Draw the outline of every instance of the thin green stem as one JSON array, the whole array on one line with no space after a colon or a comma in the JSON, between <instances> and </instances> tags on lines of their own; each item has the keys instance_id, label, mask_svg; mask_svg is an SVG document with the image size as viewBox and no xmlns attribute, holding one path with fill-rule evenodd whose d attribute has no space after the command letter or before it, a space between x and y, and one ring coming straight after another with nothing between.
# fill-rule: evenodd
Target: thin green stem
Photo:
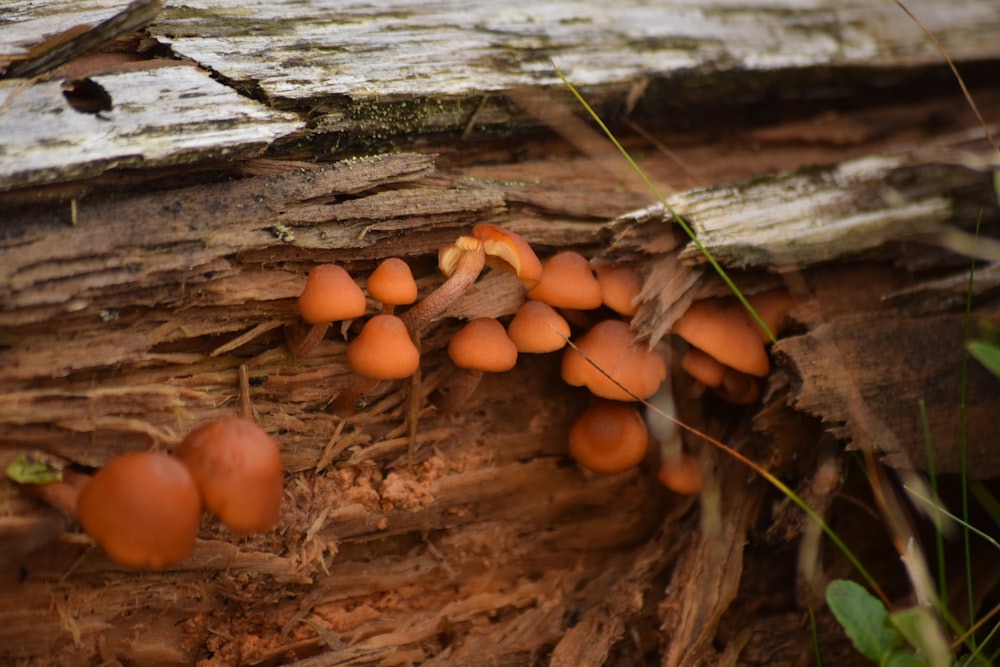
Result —
<instances>
[{"instance_id":1,"label":"thin green stem","mask_svg":"<svg viewBox=\"0 0 1000 667\"><path fill-rule=\"evenodd\" d=\"M970 622L974 622L976 612L973 594L972 576L969 499L967 464L967 394L969 355L967 344L970 339L972 302L976 265L976 261L973 257L970 262L960 355L959 388L958 444L960 465L961 512L963 522L963 540L968 611ZM982 220L982 211L979 213L974 234L978 238Z\"/></svg>"},{"instance_id":2,"label":"thin green stem","mask_svg":"<svg viewBox=\"0 0 1000 667\"><path fill-rule=\"evenodd\" d=\"M928 478L933 497L939 497L935 458L932 438L925 400L920 397L918 404L924 439ZM942 600L946 599L947 593L947 569L945 561L944 536L939 526L939 521L934 521L938 528L935 532L935 543L937 559L938 591L938 597ZM933 508L932 513L937 511Z\"/></svg>"},{"instance_id":3,"label":"thin green stem","mask_svg":"<svg viewBox=\"0 0 1000 667\"><path fill-rule=\"evenodd\" d=\"M639 166L595 111L553 62L552 67L574 97L583 107L621 154L633 170L679 226L748 312L772 342L776 342L776 338L726 272L699 240L692 229L669 204L666 199L648 176Z\"/></svg>"}]
</instances>

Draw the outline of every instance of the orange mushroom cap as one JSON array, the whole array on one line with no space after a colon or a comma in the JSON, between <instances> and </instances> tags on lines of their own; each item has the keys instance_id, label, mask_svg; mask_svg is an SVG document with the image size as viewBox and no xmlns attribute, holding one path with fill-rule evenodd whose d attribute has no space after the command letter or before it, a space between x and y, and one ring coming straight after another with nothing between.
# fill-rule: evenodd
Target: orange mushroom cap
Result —
<instances>
[{"instance_id":1,"label":"orange mushroom cap","mask_svg":"<svg viewBox=\"0 0 1000 667\"><path fill-rule=\"evenodd\" d=\"M418 294L417 286L409 266L402 259L393 257L382 261L369 276L366 282L366 287L370 296L383 304L392 305L407 305L416 301Z\"/></svg>"},{"instance_id":2,"label":"orange mushroom cap","mask_svg":"<svg viewBox=\"0 0 1000 667\"><path fill-rule=\"evenodd\" d=\"M419 366L419 353L411 338L405 323L396 315L378 314L368 320L357 337L348 345L346 353L348 364L359 375L378 380L401 379L411 376Z\"/></svg>"},{"instance_id":3,"label":"orange mushroom cap","mask_svg":"<svg viewBox=\"0 0 1000 667\"><path fill-rule=\"evenodd\" d=\"M697 460L686 452L682 452L679 457L672 461L663 461L657 475L658 480L669 489L677 493L685 495L693 495L699 493L703 485L703 478L701 469Z\"/></svg>"},{"instance_id":4,"label":"orange mushroom cap","mask_svg":"<svg viewBox=\"0 0 1000 667\"><path fill-rule=\"evenodd\" d=\"M304 289L298 300L299 313L305 321L311 324L326 323L358 317L364 314L366 308L365 295L343 267L333 264L321 264L310 270Z\"/></svg>"},{"instance_id":5,"label":"orange mushroom cap","mask_svg":"<svg viewBox=\"0 0 1000 667\"><path fill-rule=\"evenodd\" d=\"M553 255L544 264L540 282L526 292L530 299L543 301L555 307L585 310L599 308L602 303L601 288L587 260L581 254L571 251L565 251Z\"/></svg>"},{"instance_id":6,"label":"orange mushroom cap","mask_svg":"<svg viewBox=\"0 0 1000 667\"><path fill-rule=\"evenodd\" d=\"M160 453L132 453L112 459L95 474L81 491L77 505L77 515L83 530L92 537L111 559L124 566L159 568L182 561L192 550L201 520L202 502L192 475L180 461Z\"/></svg>"},{"instance_id":7,"label":"orange mushroom cap","mask_svg":"<svg viewBox=\"0 0 1000 667\"><path fill-rule=\"evenodd\" d=\"M470 321L461 329L453 335L448 344L448 353L454 364L468 370L487 372L502 372L510 370L516 365L517 355L517 348L508 336L502 324L491 318L477 318Z\"/></svg>"},{"instance_id":8,"label":"orange mushroom cap","mask_svg":"<svg viewBox=\"0 0 1000 667\"><path fill-rule=\"evenodd\" d=\"M771 333L776 335L780 330L783 322L788 314L797 303L787 290L781 286L747 297L748 301ZM758 332L761 339L765 344L770 342L770 337L751 316L748 312L747 315L751 320L753 326Z\"/></svg>"},{"instance_id":9,"label":"orange mushroom cap","mask_svg":"<svg viewBox=\"0 0 1000 667\"><path fill-rule=\"evenodd\" d=\"M727 367L710 355L695 347L691 347L684 355L681 360L681 368L696 380L709 387L717 387L722 384Z\"/></svg>"},{"instance_id":10,"label":"orange mushroom cap","mask_svg":"<svg viewBox=\"0 0 1000 667\"><path fill-rule=\"evenodd\" d=\"M633 267L625 265L618 265L599 263L594 266L596 277L600 287L604 305L624 316L629 317L635 316L639 307L637 300L643 285L642 277Z\"/></svg>"},{"instance_id":11,"label":"orange mushroom cap","mask_svg":"<svg viewBox=\"0 0 1000 667\"><path fill-rule=\"evenodd\" d=\"M472 236L482 241L487 263L490 267L512 273L519 278L526 289L533 287L542 277L542 264L528 242L521 236L513 231L488 224L475 225L472 231Z\"/></svg>"},{"instance_id":12,"label":"orange mushroom cap","mask_svg":"<svg viewBox=\"0 0 1000 667\"><path fill-rule=\"evenodd\" d=\"M666 365L661 357L653 351L636 346L633 342L633 335L627 324L618 320L605 320L596 325L576 342L577 350L570 348L565 349L562 361L562 377L569 385L586 386L595 395L619 401L632 401L636 400L597 369L594 363L637 396L646 399L655 394L667 375ZM586 355L593 363L586 359L581 355Z\"/></svg>"},{"instance_id":13,"label":"orange mushroom cap","mask_svg":"<svg viewBox=\"0 0 1000 667\"><path fill-rule=\"evenodd\" d=\"M769 361L756 326L752 325L742 305L733 298L710 298L695 302L673 325L672 331L697 348L705 352L723 364L742 372L758 376L768 375Z\"/></svg>"},{"instance_id":14,"label":"orange mushroom cap","mask_svg":"<svg viewBox=\"0 0 1000 667\"><path fill-rule=\"evenodd\" d=\"M566 320L548 304L540 301L527 301L521 306L507 327L507 334L521 353L545 353L555 351L564 347L570 335L570 327Z\"/></svg>"},{"instance_id":15,"label":"orange mushroom cap","mask_svg":"<svg viewBox=\"0 0 1000 667\"><path fill-rule=\"evenodd\" d=\"M644 421L635 409L624 403L595 399L587 410L578 418L569 431L569 449L571 454L580 465L595 472L604 473L618 473L636 466L644 458L648 445L648 435Z\"/></svg>"},{"instance_id":16,"label":"orange mushroom cap","mask_svg":"<svg viewBox=\"0 0 1000 667\"><path fill-rule=\"evenodd\" d=\"M208 510L235 533L256 533L269 531L277 521L283 496L283 477L278 446L270 436L254 422L240 417L226 417L205 424L191 431L174 451L174 455L189 469Z\"/></svg>"}]
</instances>

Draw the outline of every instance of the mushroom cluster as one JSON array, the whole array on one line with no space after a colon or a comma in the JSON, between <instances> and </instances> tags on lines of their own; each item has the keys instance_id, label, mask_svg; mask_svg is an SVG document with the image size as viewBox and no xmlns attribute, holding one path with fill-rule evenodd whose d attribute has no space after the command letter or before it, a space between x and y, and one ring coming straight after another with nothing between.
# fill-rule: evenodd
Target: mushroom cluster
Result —
<instances>
[{"instance_id":1,"label":"mushroom cluster","mask_svg":"<svg viewBox=\"0 0 1000 667\"><path fill-rule=\"evenodd\" d=\"M338 411L355 411L360 399L383 380L403 379L419 372L421 334L475 282L486 266L516 274L524 288L524 303L505 327L492 318L474 318L450 338L447 355L458 369L456 378L437 404L442 413L458 410L474 391L484 373L510 371L520 354L542 354L562 350L561 376L569 385L586 387L595 398L570 429L570 452L582 467L611 474L632 468L644 458L651 439L636 403L650 399L665 386L668 368L663 355L654 347L638 343L628 321L638 312L642 278L632 266L590 261L575 251L558 252L541 263L526 240L512 231L482 223L438 252L438 266L447 279L435 290L417 303L417 288L407 264L396 257L385 261L369 276L366 285L369 296L383 304L380 311L369 318L347 347L347 363L359 377L333 404ZM768 330L764 332L734 297L696 301L671 330L690 345L679 366L726 401L741 404L755 403L760 393L758 379L770 371L765 344L794 303L784 289L776 289L750 298ZM290 348L295 355L307 354L330 322L361 317L365 312L363 291L343 270L323 269L322 281L314 268L298 303L303 320L312 327L302 343L290 335ZM660 480L680 493L697 493L701 477L695 459L677 447L661 456ZM327 299L344 301L343 307L314 307L313 285L325 290ZM346 282L331 286L333 273ZM396 306L416 304L396 315Z\"/></svg>"},{"instance_id":2,"label":"mushroom cluster","mask_svg":"<svg viewBox=\"0 0 1000 667\"><path fill-rule=\"evenodd\" d=\"M743 405L755 403L761 397L758 379L766 376L770 370L769 361L765 345L770 340L769 333L777 332L795 302L785 288L774 288L748 297L748 301L767 328L765 332L734 296L715 297L695 302L674 324L672 331L688 343L690 347L681 359L681 366L688 374L727 402Z\"/></svg>"},{"instance_id":3,"label":"mushroom cluster","mask_svg":"<svg viewBox=\"0 0 1000 667\"><path fill-rule=\"evenodd\" d=\"M439 268L447 280L417 304L418 290L409 266L400 258L385 259L366 280L367 295L382 304L380 311L369 318L347 347L346 361L358 378L337 397L333 407L338 413L355 411L359 401L381 381L408 378L418 371L420 360L420 340L423 332L473 284L486 266L512 273L519 278L526 289L533 287L541 278L541 264L528 243L516 233L493 225L483 224L474 227L470 234L439 250ZM311 328L301 337L293 326L285 330L291 354L298 357L306 356L322 340L330 322L352 320L363 316L366 310L364 292L341 266L326 264L311 269L298 302L298 310L304 322ZM450 355L456 365L469 371L445 403L457 408L473 389L482 373L509 370L517 359L513 344L503 336L507 344L506 354L514 357L501 363L496 358L480 362L468 348L479 348L491 328L486 322L473 322L468 331L457 336L457 340L468 339L463 354L457 342ZM398 316L395 307L414 304ZM494 334L492 341L502 340Z\"/></svg>"},{"instance_id":4,"label":"mushroom cluster","mask_svg":"<svg viewBox=\"0 0 1000 667\"><path fill-rule=\"evenodd\" d=\"M189 432L172 455L156 452L127 453L110 460L80 486L56 482L72 498L60 507L75 518L83 529L114 562L136 568L161 568L181 562L193 549L204 509L216 516L235 534L263 533L271 530L278 518L283 495L283 479L278 446L270 436L253 422L239 417L227 417L203 425Z\"/></svg>"}]
</instances>

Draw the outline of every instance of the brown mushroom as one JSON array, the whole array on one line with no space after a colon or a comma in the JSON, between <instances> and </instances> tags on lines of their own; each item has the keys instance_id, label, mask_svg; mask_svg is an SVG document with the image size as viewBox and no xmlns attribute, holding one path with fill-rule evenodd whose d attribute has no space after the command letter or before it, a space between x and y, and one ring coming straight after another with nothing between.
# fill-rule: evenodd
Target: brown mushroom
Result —
<instances>
[{"instance_id":1,"label":"brown mushroom","mask_svg":"<svg viewBox=\"0 0 1000 667\"><path fill-rule=\"evenodd\" d=\"M545 353L562 349L570 335L570 326L562 316L546 303L539 301L527 301L521 306L507 327L507 334L521 353Z\"/></svg>"},{"instance_id":2,"label":"brown mushroom","mask_svg":"<svg viewBox=\"0 0 1000 667\"><path fill-rule=\"evenodd\" d=\"M751 324L742 305L732 297L703 299L694 303L673 325L672 331L692 345L708 354L724 365L745 373L760 377L767 375L769 368L769 361L756 327Z\"/></svg>"},{"instance_id":3,"label":"brown mushroom","mask_svg":"<svg viewBox=\"0 0 1000 667\"><path fill-rule=\"evenodd\" d=\"M220 519L234 533L262 533L272 529L279 515L283 493L283 477L278 446L270 436L254 422L241 417L226 417L205 424L189 432L173 453L190 471L205 504L206 509Z\"/></svg>"},{"instance_id":4,"label":"brown mushroom","mask_svg":"<svg viewBox=\"0 0 1000 667\"><path fill-rule=\"evenodd\" d=\"M581 310L598 309L602 303L601 288L588 261L581 254L571 251L565 251L556 254L546 260L542 266L541 281L526 292L530 299L543 301L554 307Z\"/></svg>"},{"instance_id":5,"label":"brown mushroom","mask_svg":"<svg viewBox=\"0 0 1000 667\"><path fill-rule=\"evenodd\" d=\"M347 362L354 372L361 376L339 395L334 405L334 412L341 413L352 411L361 397L373 390L379 381L401 379L411 376L418 370L420 359L419 352L401 318L394 315L382 313L368 320L357 337L348 345L346 353Z\"/></svg>"},{"instance_id":6,"label":"brown mushroom","mask_svg":"<svg viewBox=\"0 0 1000 667\"><path fill-rule=\"evenodd\" d=\"M767 327L767 332L751 317L750 318L763 343L768 343L771 339L769 333L775 335L779 332L784 321L788 314L795 306L797 302L784 287L777 287L748 297L748 302Z\"/></svg>"},{"instance_id":7,"label":"brown mushroom","mask_svg":"<svg viewBox=\"0 0 1000 667\"><path fill-rule=\"evenodd\" d=\"M670 490L683 495L693 495L699 493L703 486L703 478L701 468L697 460L686 452L681 452L676 458L662 462L657 474L658 480Z\"/></svg>"},{"instance_id":8,"label":"brown mushroom","mask_svg":"<svg viewBox=\"0 0 1000 667\"><path fill-rule=\"evenodd\" d=\"M486 264L514 274L527 286L535 284L541 273L541 265L529 244L518 234L493 225L482 224L473 228L472 235L459 237L455 243L439 250L439 269L449 278L440 287L419 303L401 316L408 329L417 336L428 325L462 295L477 278Z\"/></svg>"},{"instance_id":9,"label":"brown mushroom","mask_svg":"<svg viewBox=\"0 0 1000 667\"><path fill-rule=\"evenodd\" d=\"M191 473L179 460L159 453L132 453L115 458L102 467L81 490L77 505L78 519L84 531L91 536L110 558L120 564L132 567L160 568L183 560L192 550L201 520L202 501Z\"/></svg>"},{"instance_id":10,"label":"brown mushroom","mask_svg":"<svg viewBox=\"0 0 1000 667\"><path fill-rule=\"evenodd\" d=\"M412 304L416 301L418 294L417 286L409 267L402 259L393 257L383 260L369 276L366 282L366 287L370 296L383 304L382 313L392 314L395 306Z\"/></svg>"},{"instance_id":11,"label":"brown mushroom","mask_svg":"<svg viewBox=\"0 0 1000 667\"><path fill-rule=\"evenodd\" d=\"M298 310L303 320L311 325L305 336L300 339L295 335L294 330L286 328L286 337L292 354L297 357L304 357L322 340L331 322L356 318L364 314L366 307L364 294L345 269L335 264L322 264L313 268L308 274L305 288L298 300Z\"/></svg>"},{"instance_id":12,"label":"brown mushroom","mask_svg":"<svg viewBox=\"0 0 1000 667\"><path fill-rule=\"evenodd\" d=\"M477 318L470 321L451 337L448 346L448 354L453 363L463 370L456 381L450 386L447 395L440 405L442 412L450 412L458 409L466 402L478 385L485 372L495 373L508 371L515 367L517 359L517 348L507 335L503 325L493 318Z\"/></svg>"},{"instance_id":13,"label":"brown mushroom","mask_svg":"<svg viewBox=\"0 0 1000 667\"><path fill-rule=\"evenodd\" d=\"M654 394L666 377L666 366L662 358L654 351L635 345L633 341L634 336L626 323L618 320L605 320L596 325L575 343L576 349L568 348L563 352L562 367L562 378L569 384L576 386L585 386L595 395L619 401L631 401L648 398ZM625 391L615 381L629 390Z\"/></svg>"},{"instance_id":14,"label":"brown mushroom","mask_svg":"<svg viewBox=\"0 0 1000 667\"><path fill-rule=\"evenodd\" d=\"M648 445L648 435L644 421L637 411L628 404L595 398L586 411L574 422L569 433L569 449L572 456L581 466L598 473L618 473L636 466L644 458Z\"/></svg>"},{"instance_id":15,"label":"brown mushroom","mask_svg":"<svg viewBox=\"0 0 1000 667\"><path fill-rule=\"evenodd\" d=\"M626 265L619 265L604 263L596 263L594 267L596 278L600 286L603 304L623 316L632 317L636 315L639 307L638 298L643 285L642 277L633 267Z\"/></svg>"}]
</instances>

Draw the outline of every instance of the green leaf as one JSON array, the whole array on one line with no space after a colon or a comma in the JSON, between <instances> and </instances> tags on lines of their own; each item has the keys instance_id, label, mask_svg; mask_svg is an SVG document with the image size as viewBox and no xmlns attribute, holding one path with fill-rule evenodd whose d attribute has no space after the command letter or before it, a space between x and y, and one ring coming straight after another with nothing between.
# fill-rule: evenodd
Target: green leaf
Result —
<instances>
[{"instance_id":1,"label":"green leaf","mask_svg":"<svg viewBox=\"0 0 1000 667\"><path fill-rule=\"evenodd\" d=\"M907 642L921 653L930 667L948 667L953 664L951 652L948 642L937 620L930 611L924 608L916 607L888 614L888 621L902 636Z\"/></svg>"},{"instance_id":2,"label":"green leaf","mask_svg":"<svg viewBox=\"0 0 1000 667\"><path fill-rule=\"evenodd\" d=\"M928 663L924 660L918 657L911 652L903 650L896 650L886 655L884 659L880 662L880 667L928 667Z\"/></svg>"},{"instance_id":3,"label":"green leaf","mask_svg":"<svg viewBox=\"0 0 1000 667\"><path fill-rule=\"evenodd\" d=\"M857 583L847 580L835 580L827 587L825 596L827 604L849 638L860 653L873 662L881 662L884 656L898 643L899 635L887 622L887 612L882 602Z\"/></svg>"},{"instance_id":4,"label":"green leaf","mask_svg":"<svg viewBox=\"0 0 1000 667\"><path fill-rule=\"evenodd\" d=\"M968 341L967 348L971 355L975 358L995 376L1000 378L1000 348L993 344L985 341Z\"/></svg>"},{"instance_id":5,"label":"green leaf","mask_svg":"<svg viewBox=\"0 0 1000 667\"><path fill-rule=\"evenodd\" d=\"M19 484L47 484L62 481L61 471L54 467L37 459L30 459L25 455L20 455L10 462L6 469L6 477Z\"/></svg>"}]
</instances>

